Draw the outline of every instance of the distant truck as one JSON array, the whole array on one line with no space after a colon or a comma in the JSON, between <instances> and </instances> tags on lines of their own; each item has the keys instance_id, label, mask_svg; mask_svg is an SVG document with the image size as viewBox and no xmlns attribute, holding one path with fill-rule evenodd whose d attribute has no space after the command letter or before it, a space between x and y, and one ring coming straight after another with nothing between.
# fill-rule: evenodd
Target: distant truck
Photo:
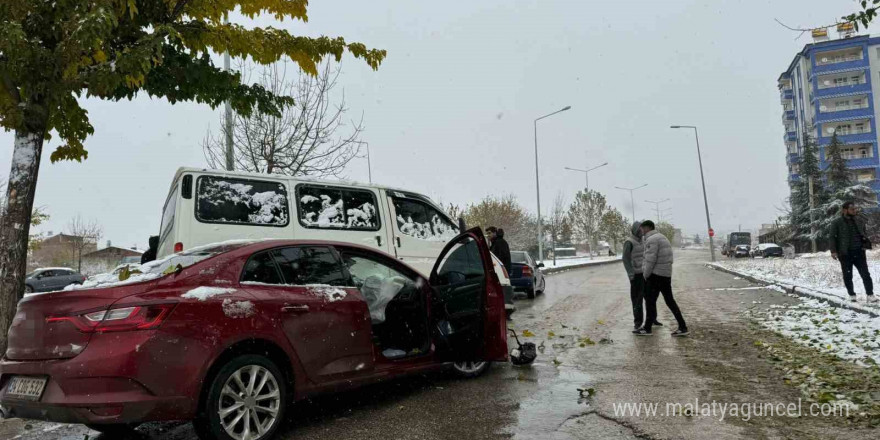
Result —
<instances>
[{"instance_id":1,"label":"distant truck","mask_svg":"<svg viewBox=\"0 0 880 440\"><path fill-rule=\"evenodd\" d=\"M730 257L733 257L737 246L742 245L751 246L751 234L748 232L733 232L728 235L727 242L724 243L722 247L722 255Z\"/></svg>"}]
</instances>

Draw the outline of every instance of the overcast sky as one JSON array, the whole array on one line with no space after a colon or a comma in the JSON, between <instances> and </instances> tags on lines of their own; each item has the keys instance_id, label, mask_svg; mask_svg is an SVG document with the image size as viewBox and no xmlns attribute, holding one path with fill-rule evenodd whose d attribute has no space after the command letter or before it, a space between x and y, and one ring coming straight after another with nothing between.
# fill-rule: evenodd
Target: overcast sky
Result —
<instances>
[{"instance_id":1,"label":"overcast sky","mask_svg":"<svg viewBox=\"0 0 880 440\"><path fill-rule=\"evenodd\" d=\"M570 104L573 109L539 122L538 142L544 214L558 191L569 201L584 184L583 175L563 170L611 163L590 175L590 187L604 193L628 218L631 214L630 194L613 188L649 185L635 194L637 218L656 217L646 201L670 198L672 220L687 233L705 233L706 226L693 133L668 128L670 124L699 125L710 209L716 232L772 222L788 193L780 102L775 80L809 39L778 26L774 17L792 25L822 25L858 7L853 0L708 1L454 0L441 3L375 0L368 1L310 1L309 23L260 21L301 34L338 36L389 52L378 72L346 55L341 82L353 115L364 114L366 130L362 139L371 145L374 182L406 188L445 202L465 204L490 195L514 194L527 209L536 210L533 119ZM197 104L170 105L167 101L143 96L130 102L85 101L96 133L85 142L90 157L82 163L49 163L49 155L59 143L56 137L45 146L35 204L45 207L52 219L37 231L63 231L73 215L97 219L114 245L145 247L148 236L156 233L171 178L178 166L205 166L201 142L207 132L217 127L219 112ZM12 134L0 132L0 176L6 177L12 152ZM345 174L352 180L367 180L366 160L355 160Z\"/></svg>"}]
</instances>

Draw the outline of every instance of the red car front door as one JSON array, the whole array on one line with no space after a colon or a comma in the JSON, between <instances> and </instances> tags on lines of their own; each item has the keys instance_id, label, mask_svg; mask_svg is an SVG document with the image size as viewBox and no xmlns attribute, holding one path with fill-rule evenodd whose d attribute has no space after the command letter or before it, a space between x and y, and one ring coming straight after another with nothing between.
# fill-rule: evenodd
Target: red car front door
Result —
<instances>
[{"instance_id":1,"label":"red car front door","mask_svg":"<svg viewBox=\"0 0 880 440\"><path fill-rule=\"evenodd\" d=\"M373 369L373 355L369 314L366 302L356 288L342 287L347 281L335 250L324 246L297 246L276 249L256 254L248 261L241 284L262 303L263 309L274 315L274 319L284 331L309 379L317 384L338 380Z\"/></svg>"},{"instance_id":2,"label":"red car front door","mask_svg":"<svg viewBox=\"0 0 880 440\"><path fill-rule=\"evenodd\" d=\"M474 228L460 235L448 243L438 258L430 277L430 283L433 289L431 305L432 320L436 323L438 354L442 360L455 361L507 361L508 355L503 291L493 267L491 256L480 228Z\"/></svg>"}]
</instances>

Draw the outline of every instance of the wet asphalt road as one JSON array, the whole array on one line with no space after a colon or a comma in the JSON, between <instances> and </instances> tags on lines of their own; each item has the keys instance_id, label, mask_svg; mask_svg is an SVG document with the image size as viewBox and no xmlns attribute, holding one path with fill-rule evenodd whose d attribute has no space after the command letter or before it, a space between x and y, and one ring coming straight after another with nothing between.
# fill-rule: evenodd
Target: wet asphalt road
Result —
<instances>
[{"instance_id":1,"label":"wet asphalt road","mask_svg":"<svg viewBox=\"0 0 880 440\"><path fill-rule=\"evenodd\" d=\"M745 281L703 267L704 254L693 251L677 251L673 286L692 333L690 338L672 338L668 333L675 328L671 315L659 300L659 319L667 325L647 339L631 336L632 320L627 280L620 264L573 270L547 277L547 292L532 301L520 298L510 327L535 334L525 339L541 345L543 351L531 367L496 364L483 377L464 381L443 373L414 377L294 404L289 412L291 419L278 437L282 439L426 439L550 439L555 440L657 438L786 438L799 433L793 426L796 422L753 423L704 417L638 417L615 414L613 405L626 402L688 402L696 399L773 400L797 399L797 390L783 388L771 369L755 368L763 361L736 347L746 324L738 313L758 299L767 304L794 301L783 294L752 287ZM0 439L51 440L108 439L82 426L33 423L25 430L23 420L0 421ZM196 439L188 423L142 425L134 439ZM593 389L594 396L581 397L578 389Z\"/></svg>"}]
</instances>

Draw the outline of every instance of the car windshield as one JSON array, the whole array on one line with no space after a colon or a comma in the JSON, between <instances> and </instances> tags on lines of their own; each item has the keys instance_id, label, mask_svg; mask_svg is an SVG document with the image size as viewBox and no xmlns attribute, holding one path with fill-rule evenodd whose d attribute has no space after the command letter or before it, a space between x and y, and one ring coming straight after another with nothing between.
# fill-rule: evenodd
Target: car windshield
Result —
<instances>
[{"instance_id":1,"label":"car windshield","mask_svg":"<svg viewBox=\"0 0 880 440\"><path fill-rule=\"evenodd\" d=\"M515 252L511 252L511 261L514 263L528 264L528 257L526 252L516 251Z\"/></svg>"}]
</instances>

